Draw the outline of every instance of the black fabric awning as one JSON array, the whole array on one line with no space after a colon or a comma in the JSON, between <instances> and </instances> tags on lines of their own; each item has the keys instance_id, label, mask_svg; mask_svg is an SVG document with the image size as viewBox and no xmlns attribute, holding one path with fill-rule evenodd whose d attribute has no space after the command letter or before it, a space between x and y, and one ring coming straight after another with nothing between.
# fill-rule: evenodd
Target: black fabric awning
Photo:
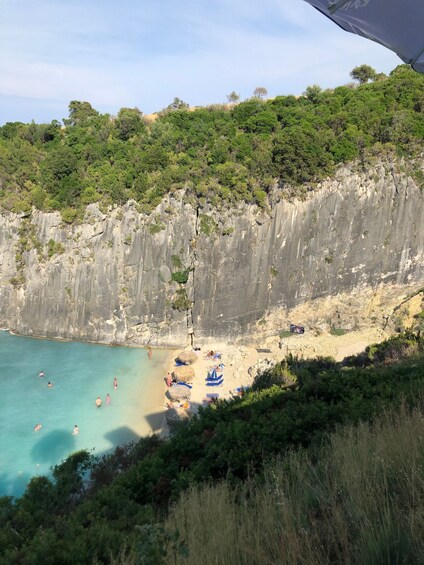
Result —
<instances>
[{"instance_id":1,"label":"black fabric awning","mask_svg":"<svg viewBox=\"0 0 424 565\"><path fill-rule=\"evenodd\" d=\"M379 43L396 53L405 63L409 63L417 72L424 73L424 36L423 32L424 20L424 0L305 0L345 30Z\"/></svg>"}]
</instances>

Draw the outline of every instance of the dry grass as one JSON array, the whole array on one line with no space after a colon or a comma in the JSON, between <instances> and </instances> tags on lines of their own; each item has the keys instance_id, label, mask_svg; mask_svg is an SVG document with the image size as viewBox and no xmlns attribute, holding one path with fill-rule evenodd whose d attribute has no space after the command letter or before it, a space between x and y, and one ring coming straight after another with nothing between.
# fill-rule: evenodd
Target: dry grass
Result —
<instances>
[{"instance_id":1,"label":"dry grass","mask_svg":"<svg viewBox=\"0 0 424 565\"><path fill-rule=\"evenodd\" d=\"M226 483L191 490L171 509L166 527L172 530L178 528L190 552L189 557L172 562L190 565L241 565L292 564L323 565L329 563L385 565L389 563L424 564L424 419L420 409L410 413L403 407L398 413L388 412L372 425L362 424L357 428L349 428L332 436L329 445L321 451L315 463L306 453L295 453L267 468L264 480L257 484L252 482L237 490Z\"/></svg>"}]
</instances>

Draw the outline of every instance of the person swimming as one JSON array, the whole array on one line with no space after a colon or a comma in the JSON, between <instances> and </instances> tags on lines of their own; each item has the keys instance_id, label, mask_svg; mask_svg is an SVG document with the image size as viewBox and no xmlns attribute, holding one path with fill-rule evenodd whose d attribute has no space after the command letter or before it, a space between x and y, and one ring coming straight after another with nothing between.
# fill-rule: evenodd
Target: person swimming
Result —
<instances>
[{"instance_id":1,"label":"person swimming","mask_svg":"<svg viewBox=\"0 0 424 565\"><path fill-rule=\"evenodd\" d=\"M55 386L49 381L47 385L47 387L51 388L51 387Z\"/></svg>"},{"instance_id":2,"label":"person swimming","mask_svg":"<svg viewBox=\"0 0 424 565\"><path fill-rule=\"evenodd\" d=\"M34 431L37 432L42 428L42 424L41 423L37 423L35 427L34 426Z\"/></svg>"},{"instance_id":3,"label":"person swimming","mask_svg":"<svg viewBox=\"0 0 424 565\"><path fill-rule=\"evenodd\" d=\"M102 401L100 397L97 397L96 402L95 400L95 405L96 403L97 408L101 407L102 403Z\"/></svg>"},{"instance_id":4,"label":"person swimming","mask_svg":"<svg viewBox=\"0 0 424 565\"><path fill-rule=\"evenodd\" d=\"M111 401L109 393L107 393L106 398L106 405L110 405L110 401Z\"/></svg>"},{"instance_id":5,"label":"person swimming","mask_svg":"<svg viewBox=\"0 0 424 565\"><path fill-rule=\"evenodd\" d=\"M44 377L45 375L44 371L40 371L39 373L39 377Z\"/></svg>"},{"instance_id":6,"label":"person swimming","mask_svg":"<svg viewBox=\"0 0 424 565\"><path fill-rule=\"evenodd\" d=\"M75 424L72 432L72 435L78 435L80 430L79 429L79 428L77 424Z\"/></svg>"}]
</instances>

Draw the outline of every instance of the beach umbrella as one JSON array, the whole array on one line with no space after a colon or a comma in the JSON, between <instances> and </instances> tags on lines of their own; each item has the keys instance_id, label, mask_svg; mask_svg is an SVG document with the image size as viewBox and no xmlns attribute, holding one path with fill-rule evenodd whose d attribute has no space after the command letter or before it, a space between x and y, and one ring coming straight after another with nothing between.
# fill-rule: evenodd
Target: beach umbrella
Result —
<instances>
[{"instance_id":1,"label":"beach umbrella","mask_svg":"<svg viewBox=\"0 0 424 565\"><path fill-rule=\"evenodd\" d=\"M168 391L169 396L174 400L178 400L186 398L190 398L191 394L191 389L183 385L177 384L175 384L169 388Z\"/></svg>"},{"instance_id":2,"label":"beach umbrella","mask_svg":"<svg viewBox=\"0 0 424 565\"><path fill-rule=\"evenodd\" d=\"M361 36L381 44L394 52L406 63L410 64L416 71L424 73L424 37L423 33L424 11L424 2L420 0L305 0L319 11L336 23L344 30Z\"/></svg>"},{"instance_id":3,"label":"beach umbrella","mask_svg":"<svg viewBox=\"0 0 424 565\"><path fill-rule=\"evenodd\" d=\"M183 351L178 354L178 355L176 359L182 363L186 364L190 364L195 362L197 360L197 356L194 352L190 351Z\"/></svg>"},{"instance_id":4,"label":"beach umbrella","mask_svg":"<svg viewBox=\"0 0 424 565\"><path fill-rule=\"evenodd\" d=\"M173 373L177 380L186 382L190 382L194 379L195 373L193 367L187 366L178 366L173 369Z\"/></svg>"}]
</instances>

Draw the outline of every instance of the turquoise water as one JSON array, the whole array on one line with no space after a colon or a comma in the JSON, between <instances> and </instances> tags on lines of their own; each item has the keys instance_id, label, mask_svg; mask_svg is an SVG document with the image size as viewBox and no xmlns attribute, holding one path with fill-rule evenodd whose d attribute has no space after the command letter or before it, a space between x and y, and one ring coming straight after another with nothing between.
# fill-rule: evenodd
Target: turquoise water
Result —
<instances>
[{"instance_id":1,"label":"turquoise water","mask_svg":"<svg viewBox=\"0 0 424 565\"><path fill-rule=\"evenodd\" d=\"M166 363L171 352L162 350L155 350L150 361L145 349L103 346L73 342L59 342L14 336L0 330L0 495L18 496L22 494L30 478L35 475L47 475L51 466L59 463L74 451L82 449L94 450L94 454L101 454L118 445L138 438L160 428L163 414L163 377L166 373ZM103 405L98 409L94 403L100 395ZM79 426L80 434L71 435L75 424ZM118 388L114 390L113 383L114 376L118 381ZM34 428L37 423L41 423L41 429L35 433ZM106 393L111 397L110 405L106 404ZM45 371L45 377L39 377L40 370ZM50 389L47 385L49 380L54 385Z\"/></svg>"}]
</instances>

